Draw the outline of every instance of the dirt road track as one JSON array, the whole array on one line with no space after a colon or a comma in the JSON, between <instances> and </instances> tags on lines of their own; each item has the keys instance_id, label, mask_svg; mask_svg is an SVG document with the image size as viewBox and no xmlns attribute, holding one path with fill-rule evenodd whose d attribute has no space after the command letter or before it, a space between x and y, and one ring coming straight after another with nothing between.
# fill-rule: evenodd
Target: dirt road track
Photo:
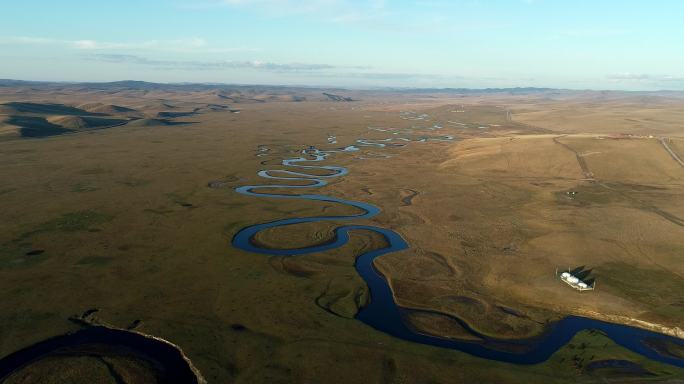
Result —
<instances>
[{"instance_id":1,"label":"dirt road track","mask_svg":"<svg viewBox=\"0 0 684 384\"><path fill-rule=\"evenodd\" d=\"M583 174L586 179L594 179L594 174L590 170L588 165L584 157L573 148L566 144L559 141L558 139L564 136L560 136L558 137L554 137L553 140L555 143L560 145L567 149L575 154L577 161L581 169Z\"/></svg>"},{"instance_id":2,"label":"dirt road track","mask_svg":"<svg viewBox=\"0 0 684 384\"><path fill-rule=\"evenodd\" d=\"M683 159L679 157L679 155L674 152L668 144L670 139L666 137L662 137L658 139L662 145L665 149L671 156L674 160L678 162L683 168L684 166L684 160L681 160Z\"/></svg>"}]
</instances>

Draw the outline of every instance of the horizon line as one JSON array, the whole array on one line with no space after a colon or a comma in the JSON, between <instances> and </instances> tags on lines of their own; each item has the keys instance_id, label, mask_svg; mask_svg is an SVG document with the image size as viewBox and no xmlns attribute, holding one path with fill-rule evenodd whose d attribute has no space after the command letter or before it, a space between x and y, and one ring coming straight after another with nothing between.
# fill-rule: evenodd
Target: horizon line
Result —
<instances>
[{"instance_id":1,"label":"horizon line","mask_svg":"<svg viewBox=\"0 0 684 384\"><path fill-rule=\"evenodd\" d=\"M599 88L564 88L533 86L497 87L483 87L479 88L467 87L421 87L397 86L353 87L334 85L281 84L263 83L236 83L214 82L161 82L142 80L127 79L106 81L79 81L57 80L30 80L20 79L0 78L0 86L9 86L1 84L13 82L20 83L76 85L81 84L93 84L140 83L159 85L178 86L190 86L194 85L209 86L235 86L244 87L249 86L291 88L330 89L340 89L352 91L453 91L461 90L466 91L498 91L521 90L540 91L589 92L642 93L684 93L684 90L665 89L653 90L605 89Z\"/></svg>"}]
</instances>

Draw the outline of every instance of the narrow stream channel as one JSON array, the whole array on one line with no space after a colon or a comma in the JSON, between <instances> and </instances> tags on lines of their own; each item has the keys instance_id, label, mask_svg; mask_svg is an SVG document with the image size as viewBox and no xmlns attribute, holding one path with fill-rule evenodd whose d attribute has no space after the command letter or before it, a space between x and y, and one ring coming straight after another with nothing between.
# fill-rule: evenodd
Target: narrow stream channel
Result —
<instances>
[{"instance_id":1,"label":"narrow stream channel","mask_svg":"<svg viewBox=\"0 0 684 384\"><path fill-rule=\"evenodd\" d=\"M301 189L320 188L327 184L326 179L347 175L349 171L345 167L326 165L310 165L324 160L335 154L360 150L355 145L341 149L323 150L312 148L303 152L303 156L282 161L282 165L297 170L262 170L257 174L262 177L287 183L244 186L237 188L236 192L246 195L264 198L289 199L298 199L336 203L360 209L362 213L344 216L323 216L288 218L254 225L243 228L234 236L232 243L234 247L250 252L268 255L293 256L320 252L344 246L348 242L350 231L370 231L382 235L388 243L387 247L366 252L357 257L354 267L369 287L371 299L369 304L358 311L357 319L378 330L403 340L438 347L458 350L482 358L518 364L535 364L547 360L551 355L570 341L575 334L583 330L598 330L621 346L656 361L684 368L684 360L658 352L654 346L667 341L684 347L684 340L638 328L575 316L570 316L550 325L543 335L530 339L500 340L477 334L483 341L474 342L451 339L420 333L406 323L405 315L408 310L397 305L387 281L373 266L373 261L382 255L407 249L410 245L397 233L388 229L366 225L345 225L335 228L333 240L323 244L294 249L276 249L259 247L253 240L258 233L266 229L302 223L369 219L380 213L380 209L370 204L317 194L282 194L263 192L268 189ZM393 138L385 140L357 140L358 145L373 146L376 150L396 141L407 142L411 141L428 142L430 138L423 136L419 139ZM323 176L306 174L307 169L323 170L330 172ZM309 181L308 185L289 185L290 181ZM434 139L441 141L452 140L452 136L441 136ZM525 352L511 352L511 349L521 350ZM457 319L468 328L467 324Z\"/></svg>"}]
</instances>

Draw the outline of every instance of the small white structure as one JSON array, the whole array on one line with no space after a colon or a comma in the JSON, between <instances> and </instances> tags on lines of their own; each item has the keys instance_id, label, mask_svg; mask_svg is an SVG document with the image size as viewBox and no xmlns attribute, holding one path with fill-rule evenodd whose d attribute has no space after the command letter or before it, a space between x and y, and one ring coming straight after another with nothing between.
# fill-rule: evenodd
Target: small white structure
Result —
<instances>
[{"instance_id":1,"label":"small white structure","mask_svg":"<svg viewBox=\"0 0 684 384\"><path fill-rule=\"evenodd\" d=\"M590 286L577 277L573 275L568 271L561 273L560 278L561 280L573 288L581 291L594 290L595 286L595 282Z\"/></svg>"}]
</instances>

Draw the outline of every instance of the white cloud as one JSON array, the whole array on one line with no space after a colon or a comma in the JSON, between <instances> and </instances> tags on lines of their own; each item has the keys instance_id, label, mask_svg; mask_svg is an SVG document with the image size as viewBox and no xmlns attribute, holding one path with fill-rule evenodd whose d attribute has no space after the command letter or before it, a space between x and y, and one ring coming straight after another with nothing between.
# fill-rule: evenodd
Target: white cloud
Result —
<instances>
[{"instance_id":1,"label":"white cloud","mask_svg":"<svg viewBox=\"0 0 684 384\"><path fill-rule=\"evenodd\" d=\"M308 16L321 21L345 24L361 24L386 20L390 13L390 8L386 0L181 0L181 6L191 8L204 8L227 7L254 12L267 17L275 17Z\"/></svg>"},{"instance_id":2,"label":"white cloud","mask_svg":"<svg viewBox=\"0 0 684 384\"><path fill-rule=\"evenodd\" d=\"M613 74L606 76L611 80L647 80L652 78L652 76L647 74L640 74L625 72L627 73L621 73Z\"/></svg>"},{"instance_id":3,"label":"white cloud","mask_svg":"<svg viewBox=\"0 0 684 384\"><path fill-rule=\"evenodd\" d=\"M206 47L208 44L204 39L198 38L187 38L189 39L166 40L154 40L139 42L129 42L125 43L117 42L102 42L91 40L78 40L70 42L75 48L80 49L116 50L133 49L169 49L173 48L174 50L183 49L189 49Z\"/></svg>"},{"instance_id":4,"label":"white cloud","mask_svg":"<svg viewBox=\"0 0 684 384\"><path fill-rule=\"evenodd\" d=\"M81 49L97 49L99 44L95 41L91 40L78 40L73 42L73 44L76 48Z\"/></svg>"},{"instance_id":5,"label":"white cloud","mask_svg":"<svg viewBox=\"0 0 684 384\"><path fill-rule=\"evenodd\" d=\"M0 37L0 44L49 44L57 42L58 40L47 38L36 37L20 36L15 36L13 37Z\"/></svg>"},{"instance_id":6,"label":"white cloud","mask_svg":"<svg viewBox=\"0 0 684 384\"><path fill-rule=\"evenodd\" d=\"M608 75L607 77L609 81L617 83L639 83L656 85L662 85L676 83L684 83L684 76L650 74L642 73L632 73L626 72L624 73L619 73Z\"/></svg>"},{"instance_id":7,"label":"white cloud","mask_svg":"<svg viewBox=\"0 0 684 384\"><path fill-rule=\"evenodd\" d=\"M573 29L568 29L556 31L550 34L546 38L546 40L580 39L596 39L620 37L631 34L631 31L626 29L608 28L575 28Z\"/></svg>"},{"instance_id":8,"label":"white cloud","mask_svg":"<svg viewBox=\"0 0 684 384\"><path fill-rule=\"evenodd\" d=\"M174 52L191 52L214 53L220 53L240 51L259 51L259 49L243 47L226 48L220 47L213 47L205 40L201 38L195 37L171 40L154 40L131 42L118 42L100 41L88 39L69 40L55 39L40 37L18 36L11 36L7 37L0 37L0 45L48 45L64 47L79 50L98 50L102 51L113 50L150 50Z\"/></svg>"},{"instance_id":9,"label":"white cloud","mask_svg":"<svg viewBox=\"0 0 684 384\"><path fill-rule=\"evenodd\" d=\"M439 0L412 0L417 7L398 6L398 1L394 2L387 0L177 0L177 7L194 9L207 9L224 8L252 13L264 18L306 18L320 23L341 25L393 34L451 34L505 28L504 23L487 20L471 19L464 22L462 16L456 17L452 14L455 1ZM457 24L454 19L461 19Z\"/></svg>"},{"instance_id":10,"label":"white cloud","mask_svg":"<svg viewBox=\"0 0 684 384\"><path fill-rule=\"evenodd\" d=\"M153 59L136 55L124 54L93 54L87 58L99 61L113 63L152 66L161 69L205 70L238 69L247 69L262 70L274 72L304 72L326 70L344 68L329 64L303 63L277 63L261 61L200 61ZM359 69L359 67L344 67L345 68L352 68Z\"/></svg>"},{"instance_id":11,"label":"white cloud","mask_svg":"<svg viewBox=\"0 0 684 384\"><path fill-rule=\"evenodd\" d=\"M341 84L362 83L366 81L382 85L397 85L420 84L432 87L442 87L446 84L465 80L463 76L404 72L382 72L370 67L314 63L281 63L262 61L201 61L157 59L127 54L93 54L86 56L87 59L105 63L123 65L132 65L153 68L158 71L230 71L237 70L258 72L261 77L265 73L277 74L279 81L286 81L294 78L307 81L311 83L330 83ZM493 79L482 79L487 82Z\"/></svg>"}]
</instances>

